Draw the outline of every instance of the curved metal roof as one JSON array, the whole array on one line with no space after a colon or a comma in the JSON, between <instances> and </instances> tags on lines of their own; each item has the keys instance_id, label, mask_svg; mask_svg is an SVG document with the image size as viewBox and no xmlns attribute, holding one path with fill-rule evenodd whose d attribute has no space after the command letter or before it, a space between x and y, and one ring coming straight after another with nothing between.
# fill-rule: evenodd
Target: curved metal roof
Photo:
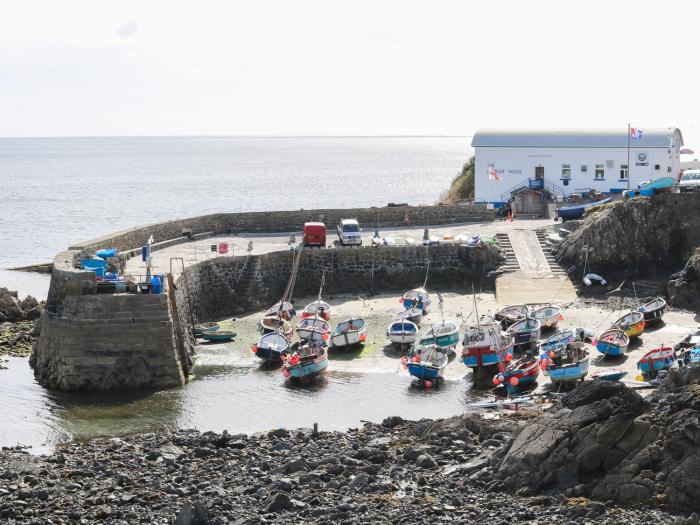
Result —
<instances>
[{"instance_id":1,"label":"curved metal roof","mask_svg":"<svg viewBox=\"0 0 700 525\"><path fill-rule=\"evenodd\" d=\"M471 143L471 147L530 147L553 148L626 148L628 143L627 128L615 129L486 129L478 130L474 135ZM642 138L630 140L631 147L670 147L674 135L678 137L680 145L684 145L682 135L678 128L642 128Z\"/></svg>"}]
</instances>

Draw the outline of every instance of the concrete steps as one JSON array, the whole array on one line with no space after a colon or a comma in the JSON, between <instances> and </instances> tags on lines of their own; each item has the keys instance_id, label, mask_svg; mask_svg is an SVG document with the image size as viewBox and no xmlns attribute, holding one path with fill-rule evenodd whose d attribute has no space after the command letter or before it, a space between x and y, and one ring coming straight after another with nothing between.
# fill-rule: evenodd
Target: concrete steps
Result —
<instances>
[{"instance_id":1,"label":"concrete steps","mask_svg":"<svg viewBox=\"0 0 700 525\"><path fill-rule=\"evenodd\" d=\"M497 233L494 237L501 251L505 257L505 263L498 269L504 272L511 272L520 270L520 266L515 256L515 253L507 233Z\"/></svg>"},{"instance_id":2,"label":"concrete steps","mask_svg":"<svg viewBox=\"0 0 700 525\"><path fill-rule=\"evenodd\" d=\"M558 240L552 235L551 235L545 230L540 229L536 231L537 238L553 275L567 275L566 269L558 263L553 252L558 246Z\"/></svg>"}]
</instances>

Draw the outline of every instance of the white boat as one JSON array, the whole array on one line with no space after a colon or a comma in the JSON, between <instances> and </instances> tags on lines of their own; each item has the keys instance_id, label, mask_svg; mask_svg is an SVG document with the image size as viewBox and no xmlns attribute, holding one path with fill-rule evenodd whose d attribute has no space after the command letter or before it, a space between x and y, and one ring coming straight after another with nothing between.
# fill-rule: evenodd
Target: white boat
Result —
<instances>
[{"instance_id":1,"label":"white boat","mask_svg":"<svg viewBox=\"0 0 700 525\"><path fill-rule=\"evenodd\" d=\"M258 331L263 334L278 332L284 335L289 340L291 339L293 332L291 324L286 320L281 318L276 315L265 315L258 323Z\"/></svg>"},{"instance_id":2,"label":"white boat","mask_svg":"<svg viewBox=\"0 0 700 525\"><path fill-rule=\"evenodd\" d=\"M405 293L402 299L403 306L407 309L412 308L420 308L423 312L423 314L428 314L430 309L431 301L430 294L423 288L416 288Z\"/></svg>"},{"instance_id":3,"label":"white boat","mask_svg":"<svg viewBox=\"0 0 700 525\"><path fill-rule=\"evenodd\" d=\"M290 347L289 341L282 333L276 332L272 332L264 334L260 337L256 345L251 348L258 358L268 362L281 362L288 351Z\"/></svg>"},{"instance_id":4,"label":"white boat","mask_svg":"<svg viewBox=\"0 0 700 525\"><path fill-rule=\"evenodd\" d=\"M321 300L317 300L310 303L306 306L301 314L302 318L317 316L322 318L327 321L330 320L331 314L331 306L326 302Z\"/></svg>"},{"instance_id":5,"label":"white boat","mask_svg":"<svg viewBox=\"0 0 700 525\"><path fill-rule=\"evenodd\" d=\"M267 311L265 315L275 315L282 318L282 319L289 320L293 319L296 315L296 310L292 303L287 301L282 302L278 302Z\"/></svg>"},{"instance_id":6,"label":"white boat","mask_svg":"<svg viewBox=\"0 0 700 525\"><path fill-rule=\"evenodd\" d=\"M407 357L403 357L402 361L407 368L410 375L415 377L423 381L435 381L443 378L445 369L449 362L448 356L444 349L434 345L416 347Z\"/></svg>"},{"instance_id":7,"label":"white boat","mask_svg":"<svg viewBox=\"0 0 700 525\"><path fill-rule=\"evenodd\" d=\"M393 344L406 345L414 343L418 336L418 326L414 323L405 319L397 319L392 322L387 329L386 335Z\"/></svg>"},{"instance_id":8,"label":"white boat","mask_svg":"<svg viewBox=\"0 0 700 525\"><path fill-rule=\"evenodd\" d=\"M435 345L444 350L453 349L459 343L460 339L459 328L458 324L452 321L443 321L440 323L434 324L427 330L423 334L420 339L420 343L422 346Z\"/></svg>"},{"instance_id":9,"label":"white boat","mask_svg":"<svg viewBox=\"0 0 700 525\"><path fill-rule=\"evenodd\" d=\"M296 331L299 338L305 341L327 341L330 330L330 326L328 322L320 317L315 316L301 319L297 325Z\"/></svg>"},{"instance_id":10,"label":"white boat","mask_svg":"<svg viewBox=\"0 0 700 525\"><path fill-rule=\"evenodd\" d=\"M553 328L557 326L561 316L562 308L556 305L548 305L543 307L535 309L530 315L532 317L540 321L542 327Z\"/></svg>"},{"instance_id":11,"label":"white boat","mask_svg":"<svg viewBox=\"0 0 700 525\"><path fill-rule=\"evenodd\" d=\"M423 312L420 308L411 308L405 310L397 315L397 318L401 319L405 319L414 323L418 325L422 322Z\"/></svg>"},{"instance_id":12,"label":"white boat","mask_svg":"<svg viewBox=\"0 0 700 525\"><path fill-rule=\"evenodd\" d=\"M366 340L367 332L367 325L364 319L357 317L352 317L340 322L331 335L331 346L336 348L341 347L347 347L362 343Z\"/></svg>"}]
</instances>

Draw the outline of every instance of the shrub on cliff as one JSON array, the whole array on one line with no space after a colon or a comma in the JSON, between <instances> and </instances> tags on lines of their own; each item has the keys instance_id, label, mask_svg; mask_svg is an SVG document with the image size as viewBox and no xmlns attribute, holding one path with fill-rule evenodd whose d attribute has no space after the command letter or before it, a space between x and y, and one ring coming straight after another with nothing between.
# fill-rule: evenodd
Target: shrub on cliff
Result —
<instances>
[{"instance_id":1,"label":"shrub on cliff","mask_svg":"<svg viewBox=\"0 0 700 525\"><path fill-rule=\"evenodd\" d=\"M471 156L470 158L463 166L460 174L455 177L452 182L449 190L441 197L440 202L445 203L453 203L460 200L469 199L474 199L474 193L475 184L474 179L474 169L475 157Z\"/></svg>"}]
</instances>

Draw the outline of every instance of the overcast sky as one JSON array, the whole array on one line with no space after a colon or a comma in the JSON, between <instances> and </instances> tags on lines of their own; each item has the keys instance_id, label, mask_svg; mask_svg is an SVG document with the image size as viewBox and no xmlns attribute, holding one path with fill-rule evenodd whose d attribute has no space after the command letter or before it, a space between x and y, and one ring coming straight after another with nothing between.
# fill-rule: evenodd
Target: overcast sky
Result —
<instances>
[{"instance_id":1,"label":"overcast sky","mask_svg":"<svg viewBox=\"0 0 700 525\"><path fill-rule=\"evenodd\" d=\"M700 72L695 60L700 40L700 2L663 1L456 1L220 0L0 0L0 136L261 134L326 135L424 134L469 135L479 127L624 127L628 121L637 127L680 126L688 145L700 151L700 130L697 125Z\"/></svg>"}]
</instances>

